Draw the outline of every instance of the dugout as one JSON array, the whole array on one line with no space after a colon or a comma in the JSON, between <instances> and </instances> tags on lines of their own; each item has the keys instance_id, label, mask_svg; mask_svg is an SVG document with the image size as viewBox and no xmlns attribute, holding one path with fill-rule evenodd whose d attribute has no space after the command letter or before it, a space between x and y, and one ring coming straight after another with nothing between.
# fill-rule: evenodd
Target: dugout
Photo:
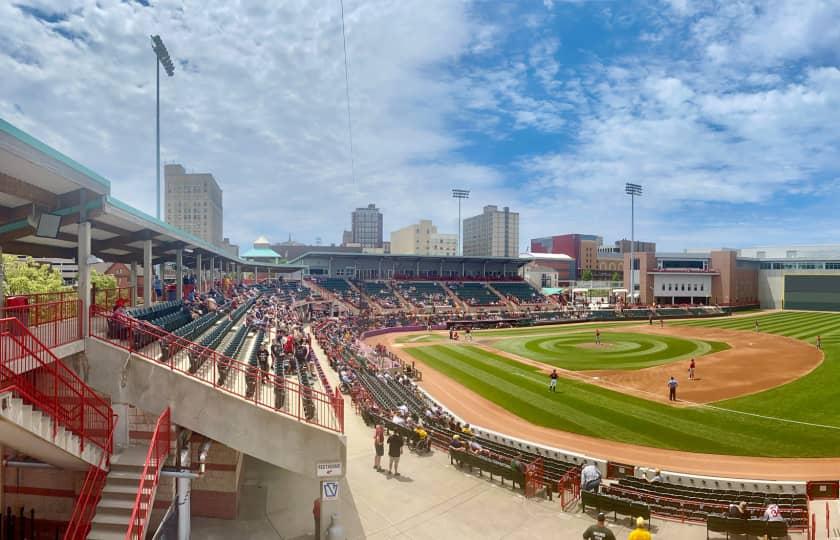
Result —
<instances>
[{"instance_id":1,"label":"dugout","mask_svg":"<svg viewBox=\"0 0 840 540\"><path fill-rule=\"evenodd\" d=\"M783 305L784 309L822 311L840 311L840 274L834 275L784 275L784 301Z\"/></svg>"}]
</instances>

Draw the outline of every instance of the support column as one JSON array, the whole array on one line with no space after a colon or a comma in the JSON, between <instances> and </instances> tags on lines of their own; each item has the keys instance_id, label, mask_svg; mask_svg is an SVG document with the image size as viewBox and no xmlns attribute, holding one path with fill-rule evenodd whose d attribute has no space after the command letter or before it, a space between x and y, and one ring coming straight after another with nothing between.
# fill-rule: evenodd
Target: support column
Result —
<instances>
[{"instance_id":1,"label":"support column","mask_svg":"<svg viewBox=\"0 0 840 540\"><path fill-rule=\"evenodd\" d=\"M203 271L202 254L197 252L196 257L196 285L197 289L196 294L200 294L203 290Z\"/></svg>"},{"instance_id":2,"label":"support column","mask_svg":"<svg viewBox=\"0 0 840 540\"><path fill-rule=\"evenodd\" d=\"M215 261L216 257L211 255L210 260L209 275L208 280L209 282L208 287L208 291L214 285L215 281L215 276L214 278L215 270Z\"/></svg>"},{"instance_id":3,"label":"support column","mask_svg":"<svg viewBox=\"0 0 840 540\"><path fill-rule=\"evenodd\" d=\"M78 229L77 259L78 271L78 295L81 301L82 327L82 336L88 336L89 332L89 318L87 315L89 311L91 296L90 266L88 260L91 253L91 223L87 221L79 224Z\"/></svg>"},{"instance_id":4,"label":"support column","mask_svg":"<svg viewBox=\"0 0 840 540\"><path fill-rule=\"evenodd\" d=\"M183 268L183 248L176 249L176 299L181 300L183 299L183 279L184 275Z\"/></svg>"},{"instance_id":5,"label":"support column","mask_svg":"<svg viewBox=\"0 0 840 540\"><path fill-rule=\"evenodd\" d=\"M144 280L143 297L145 306L152 306L152 287L154 279L152 264L152 240L145 240L143 243L143 258Z\"/></svg>"},{"instance_id":6,"label":"support column","mask_svg":"<svg viewBox=\"0 0 840 540\"><path fill-rule=\"evenodd\" d=\"M178 477L176 480L176 496L178 508L178 540L189 540L191 533L191 511L190 504L191 478L187 477ZM190 453L187 451L181 453L181 466L182 470L189 471L190 461Z\"/></svg>"},{"instance_id":7,"label":"support column","mask_svg":"<svg viewBox=\"0 0 840 540\"><path fill-rule=\"evenodd\" d=\"M4 266L2 263L2 246L0 246L0 308L4 307L5 297L3 293L5 277L4 274ZM2 486L0 486L0 499L2 499ZM0 506L0 510L6 507L4 506ZM0 476L0 478L5 478L5 476ZM0 449L3 447L0 445ZM1 456L5 454L0 454Z\"/></svg>"},{"instance_id":8,"label":"support column","mask_svg":"<svg viewBox=\"0 0 840 540\"><path fill-rule=\"evenodd\" d=\"M133 260L130 264L130 274L129 278L130 290L130 296L129 301L131 306L136 306L138 297L137 292L138 279L137 272L137 262Z\"/></svg>"}]
</instances>

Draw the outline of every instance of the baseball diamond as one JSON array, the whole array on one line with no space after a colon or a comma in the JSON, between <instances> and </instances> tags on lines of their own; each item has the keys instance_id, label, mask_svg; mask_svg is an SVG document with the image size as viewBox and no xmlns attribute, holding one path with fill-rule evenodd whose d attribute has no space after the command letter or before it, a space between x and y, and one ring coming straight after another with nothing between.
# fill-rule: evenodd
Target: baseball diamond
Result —
<instances>
[{"instance_id":1,"label":"baseball diamond","mask_svg":"<svg viewBox=\"0 0 840 540\"><path fill-rule=\"evenodd\" d=\"M675 339L670 336L630 332L647 330L638 326L609 327L601 336L605 344L614 343L614 347L580 349L577 344L592 342L594 333L588 330L542 327L512 331L481 331L479 343L405 346L398 351L427 367L428 389L440 374L457 383L444 385L450 393L456 385L532 423L549 428L615 441L688 452L771 457L835 457L839 455L840 431L835 412L824 404L837 402L840 391L840 316L826 313L783 312L748 317L671 322L667 331L721 332L745 340L742 348L761 347L759 339L776 339L778 343L759 350L769 363L759 366L751 361L739 370L741 380L773 370L775 349L785 344L795 348L783 359L778 357L778 370L787 369L802 355L810 354L819 360L809 363L789 382L702 405L692 400L671 407L665 401L667 375L672 372L680 379L680 391L692 385L704 386L715 377L704 373L706 358L731 356L719 364L722 369L735 362L739 348L713 341ZM611 369L636 374L658 369L658 383L649 390L622 384L605 385L603 378ZM563 372L556 395L547 393L550 365L570 370L599 369L603 371L576 373ZM698 355L698 381L687 381L685 357ZM458 401L458 394L438 395L447 405ZM822 356L813 344L819 334L822 342ZM761 335L753 331L756 319L760 323Z\"/></svg>"}]
</instances>

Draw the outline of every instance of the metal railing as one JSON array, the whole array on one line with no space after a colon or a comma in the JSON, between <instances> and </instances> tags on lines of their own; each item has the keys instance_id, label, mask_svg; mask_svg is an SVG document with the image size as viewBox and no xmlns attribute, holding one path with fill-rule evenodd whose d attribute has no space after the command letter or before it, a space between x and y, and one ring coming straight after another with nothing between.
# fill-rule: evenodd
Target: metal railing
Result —
<instances>
[{"instance_id":1,"label":"metal railing","mask_svg":"<svg viewBox=\"0 0 840 540\"><path fill-rule=\"evenodd\" d=\"M111 453L103 452L97 465L90 467L86 476L62 540L80 540L85 539L90 531L92 522L106 482L110 461ZM112 446L113 436L113 428L116 423L116 414L112 419L111 435L109 436L108 445Z\"/></svg>"},{"instance_id":2,"label":"metal railing","mask_svg":"<svg viewBox=\"0 0 840 540\"><path fill-rule=\"evenodd\" d=\"M562 511L567 511L580 500L580 479L581 467L576 467L566 472L559 480L557 489L559 496Z\"/></svg>"},{"instance_id":3,"label":"metal railing","mask_svg":"<svg viewBox=\"0 0 840 540\"><path fill-rule=\"evenodd\" d=\"M118 299L124 300L126 306L132 306L137 305L132 301L132 297L136 299L136 303L143 303L142 292L138 287L139 294L133 294L135 286L126 286L120 287L104 289L100 289L95 287L91 287L91 302L92 304L105 309L113 309Z\"/></svg>"},{"instance_id":4,"label":"metal railing","mask_svg":"<svg viewBox=\"0 0 840 540\"><path fill-rule=\"evenodd\" d=\"M78 294L76 290L67 290L65 291L61 291L41 293L19 294L13 294L5 297L4 305L8 303L10 298L25 298L27 304L39 304L55 302L60 302L70 300L78 299Z\"/></svg>"},{"instance_id":5,"label":"metal railing","mask_svg":"<svg viewBox=\"0 0 840 540\"><path fill-rule=\"evenodd\" d=\"M132 511L128 529L125 538L127 540L135 539L140 540L145 538L144 533L154 502L154 496L160 476L160 471L170 452L170 438L171 434L170 411L168 407L158 418L150 444Z\"/></svg>"},{"instance_id":6,"label":"metal railing","mask_svg":"<svg viewBox=\"0 0 840 540\"><path fill-rule=\"evenodd\" d=\"M329 394L298 383L283 376L261 370L257 367L226 356L216 351L170 333L146 322L123 316L115 316L111 311L92 306L90 317L90 336L131 352L137 356L157 363L183 375L199 380L219 390L245 399L259 406L332 431L343 433L343 401L334 394Z\"/></svg>"},{"instance_id":7,"label":"metal railing","mask_svg":"<svg viewBox=\"0 0 840 540\"><path fill-rule=\"evenodd\" d=\"M65 300L17 306L8 306L0 307L0 319L13 318L17 320L33 334L48 348L52 348L82 339L81 299L75 298Z\"/></svg>"},{"instance_id":8,"label":"metal railing","mask_svg":"<svg viewBox=\"0 0 840 540\"><path fill-rule=\"evenodd\" d=\"M60 426L80 437L80 452L88 442L99 447L106 453L112 452L111 441L113 412L108 402L98 395L56 357L43 343L15 318L0 319L0 391L11 391L29 404L51 417L54 438Z\"/></svg>"}]
</instances>

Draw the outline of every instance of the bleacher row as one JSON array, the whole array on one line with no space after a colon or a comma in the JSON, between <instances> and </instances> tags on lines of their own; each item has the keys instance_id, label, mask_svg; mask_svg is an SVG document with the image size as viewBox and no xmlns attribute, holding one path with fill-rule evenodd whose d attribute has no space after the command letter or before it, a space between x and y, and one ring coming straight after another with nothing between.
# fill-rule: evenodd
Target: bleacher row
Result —
<instances>
[{"instance_id":1,"label":"bleacher row","mask_svg":"<svg viewBox=\"0 0 840 540\"><path fill-rule=\"evenodd\" d=\"M315 281L319 286L341 298L344 301L357 308L360 306L360 297L358 293L350 284L347 280L339 278L322 278Z\"/></svg>"},{"instance_id":2,"label":"bleacher row","mask_svg":"<svg viewBox=\"0 0 840 540\"><path fill-rule=\"evenodd\" d=\"M475 282L465 282L463 283L449 283L448 287L461 301L471 306L487 306L500 305L503 300L491 290L488 287L485 283Z\"/></svg>"},{"instance_id":3,"label":"bleacher row","mask_svg":"<svg viewBox=\"0 0 840 540\"><path fill-rule=\"evenodd\" d=\"M698 521L705 521L709 515L726 512L730 504L742 501L748 504L749 513L761 516L768 503L778 504L781 512L791 527L803 527L807 525L807 499L806 495L788 494L769 494L745 490L724 490L673 485L665 483L650 483L642 479L630 478L622 478L615 484L603 487L603 493L637 501L643 501L650 505L652 512L665 515L677 515L687 520Z\"/></svg>"}]
</instances>

